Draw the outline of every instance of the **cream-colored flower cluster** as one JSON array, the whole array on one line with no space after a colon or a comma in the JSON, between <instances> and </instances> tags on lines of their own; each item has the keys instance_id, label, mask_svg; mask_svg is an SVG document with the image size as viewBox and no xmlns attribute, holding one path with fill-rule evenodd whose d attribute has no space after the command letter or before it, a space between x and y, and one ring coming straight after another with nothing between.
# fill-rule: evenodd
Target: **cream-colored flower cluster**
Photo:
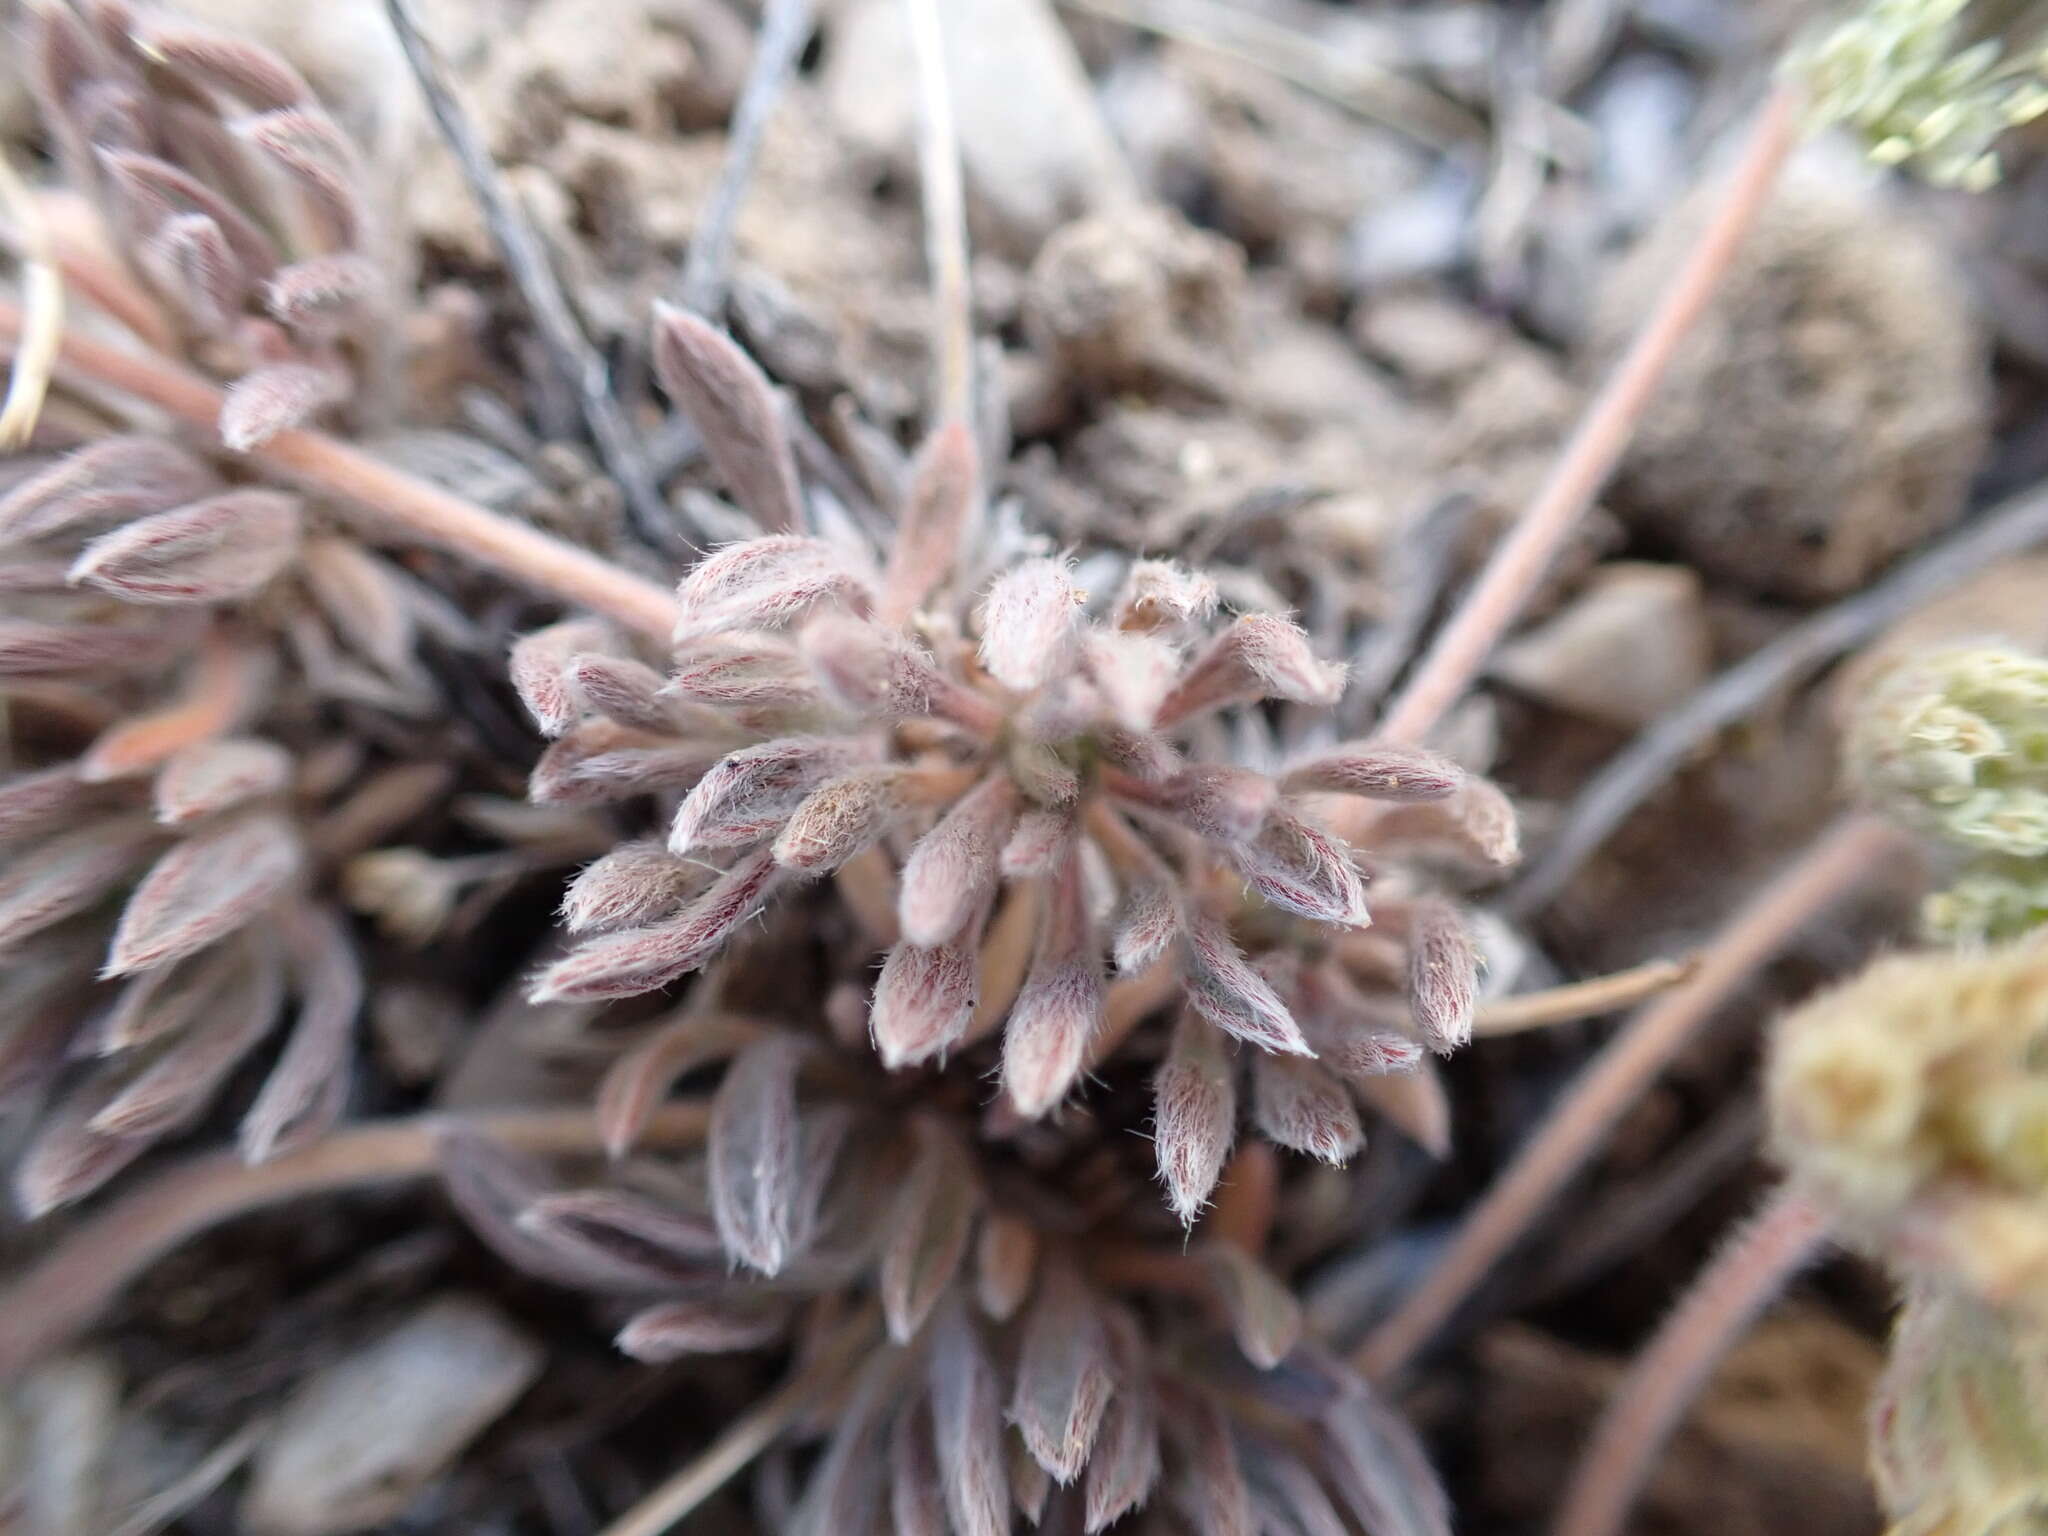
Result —
<instances>
[{"instance_id":1,"label":"cream-colored flower cluster","mask_svg":"<svg viewBox=\"0 0 2048 1536\"><path fill-rule=\"evenodd\" d=\"M1968 0L1874 0L1795 57L1794 64L1810 93L1812 115L1821 125L1842 124L1862 137L1872 158L1882 164L1910 166L1934 184L1981 191L1996 182L2001 171L1994 143L2007 131L2048 112L2048 52L2035 45L2010 56L1997 38L1971 41L1963 20Z\"/></svg>"},{"instance_id":2,"label":"cream-colored flower cluster","mask_svg":"<svg viewBox=\"0 0 2048 1536\"><path fill-rule=\"evenodd\" d=\"M2048 662L1995 643L1934 649L1905 659L1881 673L1861 698L1851 719L1846 746L1851 776L1865 796L1964 853L1967 862L1952 886L1930 898L1922 915L1932 936L1952 942L1994 941L2030 931L2048 914Z\"/></svg>"},{"instance_id":3,"label":"cream-colored flower cluster","mask_svg":"<svg viewBox=\"0 0 2048 1536\"><path fill-rule=\"evenodd\" d=\"M1894 1268L1955 1283L1992 1304L2027 1309L2048 1327L2048 948L2026 941L1988 951L1892 956L1792 1013L1777 1029L1769 1086L1773 1132L1779 1158L1831 1213L1837 1230L1878 1250Z\"/></svg>"}]
</instances>

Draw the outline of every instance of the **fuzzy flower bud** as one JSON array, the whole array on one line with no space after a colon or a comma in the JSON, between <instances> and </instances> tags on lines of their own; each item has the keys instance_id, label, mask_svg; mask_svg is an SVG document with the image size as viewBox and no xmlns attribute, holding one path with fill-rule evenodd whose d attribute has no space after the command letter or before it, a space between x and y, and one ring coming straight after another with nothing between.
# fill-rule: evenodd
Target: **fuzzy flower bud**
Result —
<instances>
[{"instance_id":1,"label":"fuzzy flower bud","mask_svg":"<svg viewBox=\"0 0 2048 1536\"><path fill-rule=\"evenodd\" d=\"M1793 1013L1778 1028L1768 1086L1777 1154L1846 1236L1872 1247L1895 1268L1958 1286L1994 1304L2023 1306L2048 1322L2048 1059L2048 952L2023 944L1978 954L1929 954L1888 958Z\"/></svg>"},{"instance_id":2,"label":"fuzzy flower bud","mask_svg":"<svg viewBox=\"0 0 2048 1536\"><path fill-rule=\"evenodd\" d=\"M1026 692L1041 685L1061 660L1079 621L1081 596L1064 561L1037 559L1024 562L998 579L988 594L982 609L981 661L991 675L1008 688Z\"/></svg>"},{"instance_id":3,"label":"fuzzy flower bud","mask_svg":"<svg viewBox=\"0 0 2048 1536\"><path fill-rule=\"evenodd\" d=\"M1926 897L1921 910L1922 927L1931 940L1955 944L1986 944L2017 938L2048 922L2048 864L2041 860L1994 856L1973 861L1948 888Z\"/></svg>"},{"instance_id":4,"label":"fuzzy flower bud","mask_svg":"<svg viewBox=\"0 0 2048 1536\"><path fill-rule=\"evenodd\" d=\"M1997 645L1935 649L1902 662L1878 676L1859 702L1849 727L1847 749L1851 775L1866 794L1967 850L2035 857L2048 853L2048 662Z\"/></svg>"},{"instance_id":5,"label":"fuzzy flower bud","mask_svg":"<svg viewBox=\"0 0 2048 1536\"><path fill-rule=\"evenodd\" d=\"M1844 124L1862 139L1872 160L1885 165L1911 165L1931 183L1979 192L1995 183L2001 173L1994 142L2009 129L2030 122L2048 110L2048 89L2042 81L2044 56L2037 44L2008 59L1997 38L1972 42L1963 20L1968 0L1875 0L1794 58L1794 66L1805 78L1817 124Z\"/></svg>"},{"instance_id":6,"label":"fuzzy flower bud","mask_svg":"<svg viewBox=\"0 0 2048 1536\"><path fill-rule=\"evenodd\" d=\"M1184 1224L1192 1224L1214 1188L1234 1138L1237 1107L1234 1074L1221 1037L1197 1016L1184 1015L1174 1033L1172 1047L1156 1078L1154 1142L1159 1172L1174 1211Z\"/></svg>"},{"instance_id":7,"label":"fuzzy flower bud","mask_svg":"<svg viewBox=\"0 0 2048 1536\"><path fill-rule=\"evenodd\" d=\"M1892 1356L1873 1409L1873 1467L1894 1536L1941 1532L1967 1536L2034 1530L2048 1504L2048 1334L1959 1293L1924 1287L1911 1297L1896 1326Z\"/></svg>"}]
</instances>

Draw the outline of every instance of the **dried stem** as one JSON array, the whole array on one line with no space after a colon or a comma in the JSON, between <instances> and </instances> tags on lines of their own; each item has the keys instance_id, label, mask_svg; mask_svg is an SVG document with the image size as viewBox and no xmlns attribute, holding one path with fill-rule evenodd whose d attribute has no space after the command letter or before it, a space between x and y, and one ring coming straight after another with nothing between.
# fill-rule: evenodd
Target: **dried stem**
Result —
<instances>
[{"instance_id":1,"label":"dried stem","mask_svg":"<svg viewBox=\"0 0 2048 1536\"><path fill-rule=\"evenodd\" d=\"M947 69L939 0L904 0L916 60L920 130L918 152L927 255L933 287L934 381L931 421L934 427L949 421L973 422L973 345L967 233L961 163Z\"/></svg>"},{"instance_id":2,"label":"dried stem","mask_svg":"<svg viewBox=\"0 0 2048 1536\"><path fill-rule=\"evenodd\" d=\"M793 73L813 28L815 0L767 0L750 70L732 114L726 138L725 157L691 238L677 294L680 305L706 317L713 317L724 307L730 275L734 231L739 211L752 178L765 129L775 105Z\"/></svg>"},{"instance_id":3,"label":"dried stem","mask_svg":"<svg viewBox=\"0 0 2048 1536\"><path fill-rule=\"evenodd\" d=\"M1527 919L1554 898L1619 824L1719 731L1750 714L1766 701L1934 597L1995 562L2048 540L2048 485L2008 499L1867 589L1810 617L1716 677L1677 708L1665 714L1583 785L1543 852L1508 891L1499 905L1511 917Z\"/></svg>"},{"instance_id":4,"label":"dried stem","mask_svg":"<svg viewBox=\"0 0 2048 1536\"><path fill-rule=\"evenodd\" d=\"M1697 955L1680 960L1658 960L1615 974L1505 998L1479 1008L1474 1025L1474 1036L1499 1036L1591 1018L1635 1004L1690 978L1698 967Z\"/></svg>"},{"instance_id":5,"label":"dried stem","mask_svg":"<svg viewBox=\"0 0 2048 1536\"><path fill-rule=\"evenodd\" d=\"M441 133L482 208L493 241L534 322L539 338L565 383L575 392L584 421L606 470L621 486L635 530L653 548L673 554L689 546L678 535L674 519L614 392L608 364L583 331L536 232L522 212L411 12L411 0L385 0L388 17Z\"/></svg>"},{"instance_id":6,"label":"dried stem","mask_svg":"<svg viewBox=\"0 0 2048 1536\"><path fill-rule=\"evenodd\" d=\"M545 1153L600 1153L604 1148L597 1122L588 1110L546 1109L472 1115L435 1114L361 1125L287 1156L251 1167L229 1153L205 1154L142 1182L71 1230L33 1267L0 1292L0 1380L66 1342L153 1261L200 1232L252 1210L316 1192L425 1177L438 1167L440 1138L448 1130L463 1129L524 1150ZM653 1111L642 1134L643 1143L688 1144L701 1138L708 1125L708 1105L676 1101Z\"/></svg>"},{"instance_id":7,"label":"dried stem","mask_svg":"<svg viewBox=\"0 0 2048 1536\"><path fill-rule=\"evenodd\" d=\"M1423 1282L1365 1342L1356 1359L1365 1374L1384 1379L1402 1370L1495 1264L1505 1255L1632 1103L1693 1034L1756 968L1782 948L1801 927L1909 847L1905 834L1872 816L1854 815L1841 820L1753 899L1706 950L1692 979L1634 1017L1573 1082L1537 1132L1469 1215L1449 1249Z\"/></svg>"},{"instance_id":8,"label":"dried stem","mask_svg":"<svg viewBox=\"0 0 2048 1536\"><path fill-rule=\"evenodd\" d=\"M0 409L0 450L15 450L27 443L41 414L62 336L64 312L64 283L53 252L52 235L37 203L5 154L0 152L0 204L14 221L22 251L22 288L27 321Z\"/></svg>"},{"instance_id":9,"label":"dried stem","mask_svg":"<svg viewBox=\"0 0 2048 1536\"><path fill-rule=\"evenodd\" d=\"M1654 1459L1722 1358L1793 1276L1816 1255L1827 1237L1823 1215L1803 1197L1782 1188L1761 1213L1748 1222L1702 1271L1610 1397L1574 1474L1553 1529L1554 1536L1614 1536L1653 1468Z\"/></svg>"},{"instance_id":10,"label":"dried stem","mask_svg":"<svg viewBox=\"0 0 2048 1536\"><path fill-rule=\"evenodd\" d=\"M800 1365L782 1387L735 1420L700 1456L671 1476L598 1534L602 1536L662 1536L732 1479L837 1387L862 1345L872 1340L876 1331L872 1311L864 1311L843 1326L814 1357Z\"/></svg>"},{"instance_id":11,"label":"dried stem","mask_svg":"<svg viewBox=\"0 0 2048 1536\"><path fill-rule=\"evenodd\" d=\"M1782 87L1769 99L1709 226L1569 440L1541 490L1500 545L1380 724L1379 734L1390 741L1423 741L1476 677L1500 637L1519 614L1559 550L1613 470L1679 346L1704 309L1761 209L1797 138L1799 111L1796 95Z\"/></svg>"},{"instance_id":12,"label":"dried stem","mask_svg":"<svg viewBox=\"0 0 2048 1536\"><path fill-rule=\"evenodd\" d=\"M584 549L497 514L389 466L356 449L318 433L294 430L279 433L247 457L350 503L389 527L492 569L532 589L611 618L666 645L679 613L669 589L617 567ZM205 381L163 360L132 355L75 335L64 338L58 368L149 403L203 431L216 430L221 393ZM18 307L0 301L0 349L19 344L25 321Z\"/></svg>"}]
</instances>

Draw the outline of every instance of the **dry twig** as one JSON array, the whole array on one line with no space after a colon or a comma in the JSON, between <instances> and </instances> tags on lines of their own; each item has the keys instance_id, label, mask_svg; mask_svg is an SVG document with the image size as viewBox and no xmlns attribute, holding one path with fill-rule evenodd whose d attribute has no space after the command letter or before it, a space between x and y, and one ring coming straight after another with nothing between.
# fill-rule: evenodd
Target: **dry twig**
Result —
<instances>
[{"instance_id":1,"label":"dry twig","mask_svg":"<svg viewBox=\"0 0 2048 1536\"><path fill-rule=\"evenodd\" d=\"M919 170L928 263L933 287L934 383L931 414L933 427L949 421L974 421L973 336L963 179L938 0L905 0L917 65L920 132L918 143Z\"/></svg>"},{"instance_id":2,"label":"dry twig","mask_svg":"<svg viewBox=\"0 0 2048 1536\"><path fill-rule=\"evenodd\" d=\"M583 419L605 467L622 489L635 530L654 549L675 554L689 547L674 525L681 512L669 508L614 392L609 366L581 327L538 236L520 208L411 12L411 0L385 0L388 17L443 137L482 208L495 245L528 310L540 340L566 384L575 392Z\"/></svg>"},{"instance_id":3,"label":"dry twig","mask_svg":"<svg viewBox=\"0 0 2048 1536\"><path fill-rule=\"evenodd\" d=\"M310 483L411 537L472 560L532 589L590 609L666 645L679 612L669 589L632 574L583 549L495 513L394 468L346 444L316 432L287 429L249 453L250 458L299 481ZM74 335L63 339L58 368L153 405L203 431L215 431L223 396L211 384L161 359L138 356ZM17 307L0 301L0 350L18 348L27 321Z\"/></svg>"},{"instance_id":4,"label":"dry twig","mask_svg":"<svg viewBox=\"0 0 2048 1536\"><path fill-rule=\"evenodd\" d=\"M1767 103L1708 227L1613 373L1589 407L1538 494L1502 542L1379 725L1379 734L1390 741L1423 741L1470 684L1612 472L1682 340L1700 316L1764 204L1798 137L1798 98L1782 87Z\"/></svg>"},{"instance_id":5,"label":"dry twig","mask_svg":"<svg viewBox=\"0 0 2048 1536\"><path fill-rule=\"evenodd\" d=\"M766 126L813 30L815 0L767 0L750 69L727 130L725 158L692 235L676 297L683 307L712 318L724 307L730 276L734 229L754 170Z\"/></svg>"},{"instance_id":6,"label":"dry twig","mask_svg":"<svg viewBox=\"0 0 2048 1536\"><path fill-rule=\"evenodd\" d=\"M1585 1284L1590 1278L1649 1246L1711 1191L1755 1158L1765 1117L1754 1095L1745 1094L1730 1098L1656 1164L1583 1208L1570 1234L1562 1234L1532 1278L1518 1290L1516 1308L1538 1305Z\"/></svg>"},{"instance_id":7,"label":"dry twig","mask_svg":"<svg viewBox=\"0 0 2048 1536\"><path fill-rule=\"evenodd\" d=\"M1499 1036L1595 1017L1634 1004L1689 979L1698 968L1698 956L1677 960L1658 960L1621 972L1535 992L1506 997L1482 1007L1475 1016L1474 1036Z\"/></svg>"}]
</instances>

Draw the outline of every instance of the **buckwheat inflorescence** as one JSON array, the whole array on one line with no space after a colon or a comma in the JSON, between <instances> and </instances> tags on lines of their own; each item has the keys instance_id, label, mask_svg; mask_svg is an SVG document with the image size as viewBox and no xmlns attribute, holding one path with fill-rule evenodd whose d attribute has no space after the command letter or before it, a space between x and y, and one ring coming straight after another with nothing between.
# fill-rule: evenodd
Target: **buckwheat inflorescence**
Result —
<instances>
[{"instance_id":1,"label":"buckwheat inflorescence","mask_svg":"<svg viewBox=\"0 0 2048 1536\"><path fill-rule=\"evenodd\" d=\"M1872 1408L1873 1468L1893 1536L2000 1536L2037 1530L2048 1516L2048 1330L2018 1324L2011 1315L1951 1289L1923 1284L1912 1288L1894 1330L1891 1356Z\"/></svg>"},{"instance_id":2,"label":"buckwheat inflorescence","mask_svg":"<svg viewBox=\"0 0 2048 1536\"><path fill-rule=\"evenodd\" d=\"M1879 164L1912 166L1933 183L1982 191L2000 176L1995 142L2009 130L2037 119L2048 107L2048 56L2038 39L2011 56L1996 37L1972 40L1964 26L1969 0L1874 0L1795 56L1793 65L1810 92L1812 116L1820 123L1841 123L1859 135Z\"/></svg>"},{"instance_id":3,"label":"buckwheat inflorescence","mask_svg":"<svg viewBox=\"0 0 2048 1536\"><path fill-rule=\"evenodd\" d=\"M2048 1507L2043 1410L2048 1364L2048 1099L2048 955L2035 938L1992 949L1892 957L1794 1012L1778 1027L1768 1082L1775 1149L1799 1190L1818 1204L1834 1230L1868 1251L1903 1281L1906 1298L1872 1417L1873 1466L1894 1536L2032 1530Z\"/></svg>"},{"instance_id":4,"label":"buckwheat inflorescence","mask_svg":"<svg viewBox=\"0 0 2048 1536\"><path fill-rule=\"evenodd\" d=\"M2048 1321L2041 1287L2048 1270L2048 953L2025 941L1980 953L1930 953L1889 958L1789 1015L1776 1032L1768 1092L1779 1157L1831 1215L1843 1235L1868 1244L1895 1269L1960 1286L1994 1305L2022 1309Z\"/></svg>"},{"instance_id":5,"label":"buckwheat inflorescence","mask_svg":"<svg viewBox=\"0 0 2048 1536\"><path fill-rule=\"evenodd\" d=\"M1906 655L1877 674L1853 703L1845 743L1849 776L1870 802L1932 835L1961 854L1963 865L1952 885L1928 899L1922 917L1932 936L1949 940L1989 942L2028 932L2048 907L2048 662L1998 643L1940 647Z\"/></svg>"}]
</instances>

